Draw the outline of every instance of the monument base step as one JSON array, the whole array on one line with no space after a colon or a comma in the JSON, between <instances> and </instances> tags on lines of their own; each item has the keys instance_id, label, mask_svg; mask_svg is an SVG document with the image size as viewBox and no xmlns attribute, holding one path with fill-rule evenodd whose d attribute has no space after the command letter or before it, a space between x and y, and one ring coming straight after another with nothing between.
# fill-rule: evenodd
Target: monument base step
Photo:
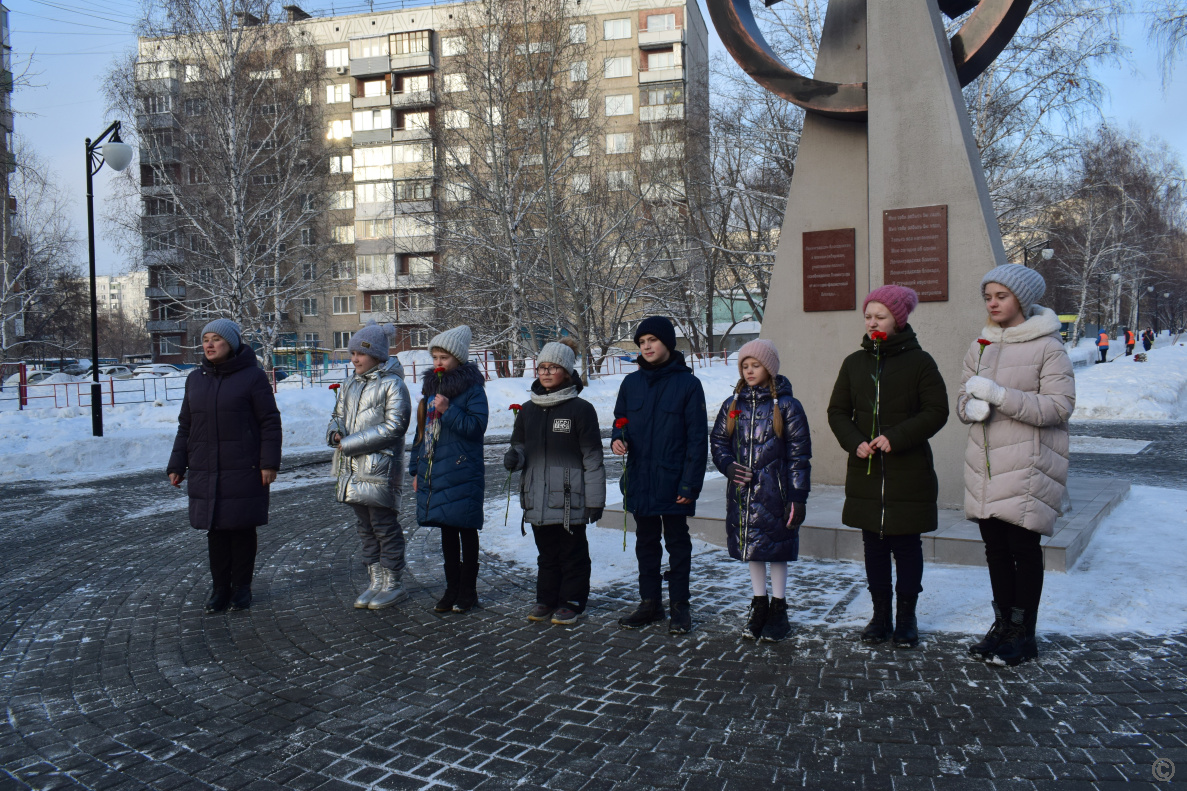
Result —
<instances>
[{"instance_id":1,"label":"monument base step","mask_svg":"<svg viewBox=\"0 0 1187 791\"><path fill-rule=\"evenodd\" d=\"M1042 540L1045 570L1064 572L1072 569L1101 522L1128 494L1130 483L1109 478L1072 477L1068 483L1072 509L1057 521L1054 534ZM856 560L864 559L861 530L841 525L841 514L844 496L842 486L814 486L808 501L808 517L800 532L800 553L802 557ZM922 536L924 560L929 562L985 566L984 548L977 525L965 518L962 509L940 509L938 530ZM726 483L723 477L707 480L697 505L697 515L689 520L690 534L712 545L726 547L725 521ZM599 526L621 529L625 518L627 530L634 531L634 519L613 506L606 509Z\"/></svg>"}]
</instances>

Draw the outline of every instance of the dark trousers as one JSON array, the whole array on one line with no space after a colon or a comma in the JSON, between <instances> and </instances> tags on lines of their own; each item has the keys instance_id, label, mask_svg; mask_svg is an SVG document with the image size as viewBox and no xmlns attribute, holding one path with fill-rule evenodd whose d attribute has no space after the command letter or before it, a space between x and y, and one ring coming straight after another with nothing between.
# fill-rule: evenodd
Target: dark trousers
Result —
<instances>
[{"instance_id":1,"label":"dark trousers","mask_svg":"<svg viewBox=\"0 0 1187 791\"><path fill-rule=\"evenodd\" d=\"M1130 356L1133 352L1135 344L1126 344L1126 348L1125 355Z\"/></svg>"},{"instance_id":2,"label":"dark trousers","mask_svg":"<svg viewBox=\"0 0 1187 791\"><path fill-rule=\"evenodd\" d=\"M257 549L257 536L256 527L244 529L226 530L212 529L207 531L209 559L213 584L215 588L234 588L251 586Z\"/></svg>"},{"instance_id":3,"label":"dark trousers","mask_svg":"<svg viewBox=\"0 0 1187 791\"><path fill-rule=\"evenodd\" d=\"M662 600L662 580L667 578L670 603L676 604L689 602L689 593L692 545L686 515L663 515L659 516L636 516L636 555L639 567L639 585L641 600ZM669 556L669 572L661 576L661 565L665 545Z\"/></svg>"},{"instance_id":4,"label":"dark trousers","mask_svg":"<svg viewBox=\"0 0 1187 791\"><path fill-rule=\"evenodd\" d=\"M1143 342L1143 347L1146 352L1150 351L1152 347L1152 342L1148 339L1143 339L1142 344Z\"/></svg>"},{"instance_id":5,"label":"dark trousers","mask_svg":"<svg viewBox=\"0 0 1187 791\"><path fill-rule=\"evenodd\" d=\"M923 562L921 535L887 535L880 537L871 531L863 530L862 534L868 590L873 594L892 595L892 572L891 563L892 555L897 573L897 583L893 585L893 591L903 597L917 596L922 590Z\"/></svg>"},{"instance_id":6,"label":"dark trousers","mask_svg":"<svg viewBox=\"0 0 1187 791\"><path fill-rule=\"evenodd\" d=\"M446 566L456 565L460 562L465 563L478 563L479 533L477 529L464 528L440 527L442 553Z\"/></svg>"},{"instance_id":7,"label":"dark trousers","mask_svg":"<svg viewBox=\"0 0 1187 791\"><path fill-rule=\"evenodd\" d=\"M1102 363L1107 362L1107 357L1109 349L1106 345L1106 347L1100 347L1099 349L1100 357L1099 362Z\"/></svg>"},{"instance_id":8,"label":"dark trousers","mask_svg":"<svg viewBox=\"0 0 1187 791\"><path fill-rule=\"evenodd\" d=\"M585 525L570 524L571 533L561 525L532 525L533 534L538 551L537 603L554 607L564 604L571 605L576 612L583 612L588 600L590 588L591 563Z\"/></svg>"},{"instance_id":9,"label":"dark trousers","mask_svg":"<svg viewBox=\"0 0 1187 791\"><path fill-rule=\"evenodd\" d=\"M1040 534L995 518L978 521L983 540L994 599L1002 610L1008 613L1013 606L1037 612L1043 587L1044 565Z\"/></svg>"},{"instance_id":10,"label":"dark trousers","mask_svg":"<svg viewBox=\"0 0 1187 791\"><path fill-rule=\"evenodd\" d=\"M386 569L401 573L405 566L405 539L395 511L387 508L350 504L357 517L357 531L362 543L362 558L365 566L378 562Z\"/></svg>"}]
</instances>

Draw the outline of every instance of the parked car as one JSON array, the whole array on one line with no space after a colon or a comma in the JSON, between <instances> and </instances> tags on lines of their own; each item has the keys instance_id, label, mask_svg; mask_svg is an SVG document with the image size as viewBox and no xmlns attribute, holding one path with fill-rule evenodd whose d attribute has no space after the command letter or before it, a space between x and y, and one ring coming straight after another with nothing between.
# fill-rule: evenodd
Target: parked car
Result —
<instances>
[{"instance_id":1,"label":"parked car","mask_svg":"<svg viewBox=\"0 0 1187 791\"><path fill-rule=\"evenodd\" d=\"M41 382L58 373L57 371L35 369L27 371L27 384L36 384ZM20 383L20 373L15 373L3 380L3 389L16 388Z\"/></svg>"},{"instance_id":2,"label":"parked car","mask_svg":"<svg viewBox=\"0 0 1187 791\"><path fill-rule=\"evenodd\" d=\"M133 370L132 374L134 378L159 377L173 375L177 375L181 373L181 369L174 365L168 364L156 363L138 366Z\"/></svg>"},{"instance_id":3,"label":"parked car","mask_svg":"<svg viewBox=\"0 0 1187 791\"><path fill-rule=\"evenodd\" d=\"M84 362L67 366L62 369L62 373L77 377L82 377L87 375L90 373L91 367L89 362Z\"/></svg>"},{"instance_id":4,"label":"parked car","mask_svg":"<svg viewBox=\"0 0 1187 791\"><path fill-rule=\"evenodd\" d=\"M107 365L99 367L100 378L128 379L132 378L134 374L132 368L125 365Z\"/></svg>"}]
</instances>

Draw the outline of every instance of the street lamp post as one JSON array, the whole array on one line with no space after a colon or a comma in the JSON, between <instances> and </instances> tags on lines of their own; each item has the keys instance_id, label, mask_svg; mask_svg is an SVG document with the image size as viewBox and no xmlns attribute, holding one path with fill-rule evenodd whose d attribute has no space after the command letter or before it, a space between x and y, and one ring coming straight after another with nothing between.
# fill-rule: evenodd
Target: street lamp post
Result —
<instances>
[{"instance_id":1,"label":"street lamp post","mask_svg":"<svg viewBox=\"0 0 1187 791\"><path fill-rule=\"evenodd\" d=\"M89 274L90 284L91 354L92 383L91 388L92 426L94 436L103 437L103 429L98 347L96 265L93 199L93 177L107 163L114 171L123 171L130 164L133 152L130 146L122 142L119 135L121 124L116 120L94 140L87 138L85 142L88 227ZM110 136L110 141L103 143Z\"/></svg>"},{"instance_id":2,"label":"street lamp post","mask_svg":"<svg viewBox=\"0 0 1187 791\"><path fill-rule=\"evenodd\" d=\"M1147 295L1153 295L1155 301L1154 312L1154 319L1151 326L1157 326L1157 320L1158 296L1153 286L1147 286ZM1156 328L1155 331L1157 333Z\"/></svg>"},{"instance_id":3,"label":"street lamp post","mask_svg":"<svg viewBox=\"0 0 1187 791\"><path fill-rule=\"evenodd\" d=\"M1110 318L1112 322L1110 330L1110 334L1116 331L1119 323L1120 313L1120 285L1121 275L1118 273L1112 273L1110 277L1112 284L1110 296Z\"/></svg>"},{"instance_id":4,"label":"street lamp post","mask_svg":"<svg viewBox=\"0 0 1187 791\"><path fill-rule=\"evenodd\" d=\"M1023 246L1023 265L1029 268L1030 264L1029 254L1033 251L1038 252L1042 260L1051 260L1054 256L1054 250L1050 246L1050 238L1042 241Z\"/></svg>"}]
</instances>

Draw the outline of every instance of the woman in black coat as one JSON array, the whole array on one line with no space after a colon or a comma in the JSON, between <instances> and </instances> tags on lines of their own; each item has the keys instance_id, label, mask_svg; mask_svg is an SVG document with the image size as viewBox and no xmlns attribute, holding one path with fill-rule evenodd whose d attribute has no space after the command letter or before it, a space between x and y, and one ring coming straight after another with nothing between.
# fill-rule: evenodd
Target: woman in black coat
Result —
<instances>
[{"instance_id":1,"label":"woman in black coat","mask_svg":"<svg viewBox=\"0 0 1187 791\"><path fill-rule=\"evenodd\" d=\"M203 330L203 363L186 378L185 395L178 420L179 425L167 471L171 483L178 487L188 474L189 515L192 527L207 531L213 590L205 608L208 613L247 609L251 603L251 585L257 546L256 526L268 523L269 485L275 480L280 464L282 436L280 415L266 374L258 367L254 351L240 340L239 326L225 318L210 322Z\"/></svg>"}]
</instances>

